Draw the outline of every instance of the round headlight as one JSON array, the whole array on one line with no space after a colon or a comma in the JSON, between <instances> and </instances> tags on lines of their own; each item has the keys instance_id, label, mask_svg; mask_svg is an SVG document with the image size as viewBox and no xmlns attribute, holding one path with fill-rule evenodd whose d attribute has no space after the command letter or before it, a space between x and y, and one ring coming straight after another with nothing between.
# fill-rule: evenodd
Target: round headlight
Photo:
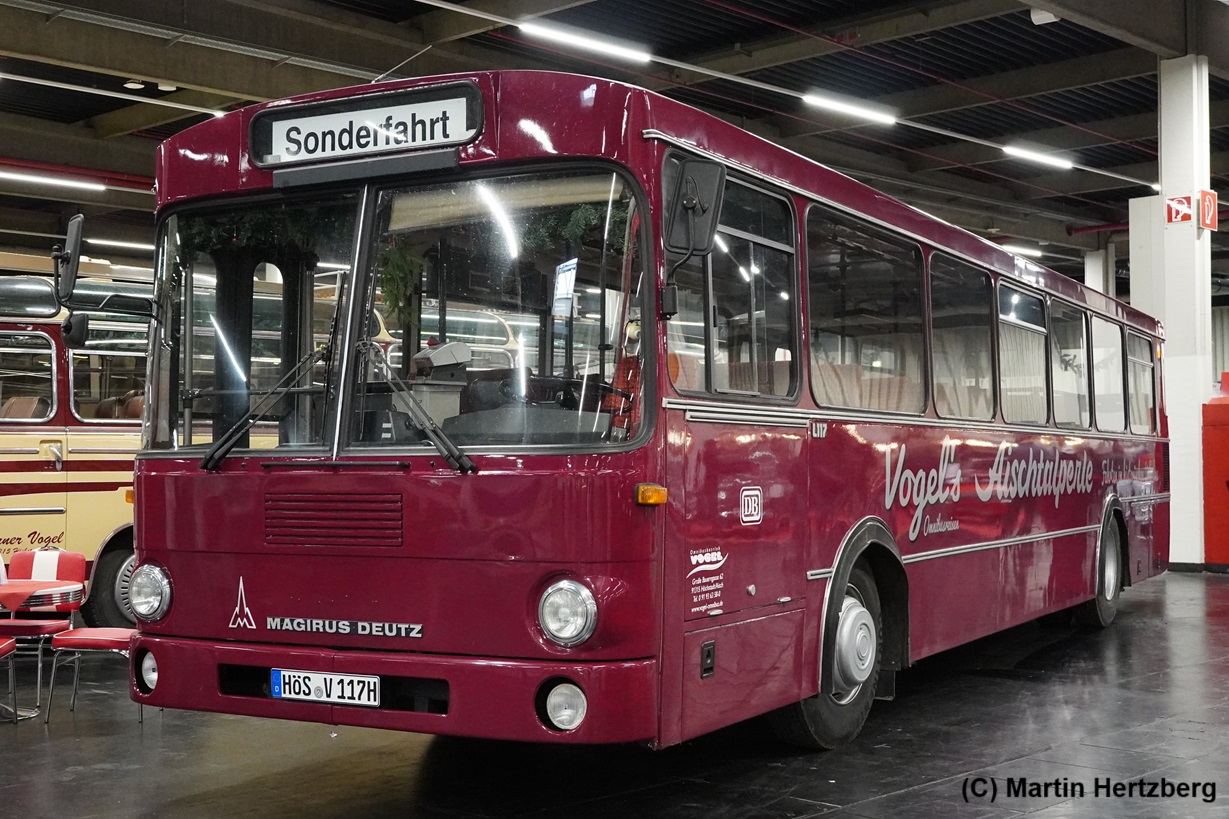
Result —
<instances>
[{"instance_id":1,"label":"round headlight","mask_svg":"<svg viewBox=\"0 0 1229 819\"><path fill-rule=\"evenodd\" d=\"M171 604L171 585L168 575L161 567L151 564L143 564L135 569L130 578L129 594L131 606L135 614L143 620L150 621L159 619L165 615Z\"/></svg>"},{"instance_id":2,"label":"round headlight","mask_svg":"<svg viewBox=\"0 0 1229 819\"><path fill-rule=\"evenodd\" d=\"M561 683L550 690L546 698L545 707L547 717L554 727L563 731L573 730L579 726L586 716L587 708L587 701L585 695L576 685L569 683Z\"/></svg>"},{"instance_id":3,"label":"round headlight","mask_svg":"<svg viewBox=\"0 0 1229 819\"><path fill-rule=\"evenodd\" d=\"M591 591L579 582L572 580L560 580L548 587L541 597L538 609L539 623L548 638L562 646L571 646L581 643L591 636L596 626L597 614L597 604Z\"/></svg>"}]
</instances>

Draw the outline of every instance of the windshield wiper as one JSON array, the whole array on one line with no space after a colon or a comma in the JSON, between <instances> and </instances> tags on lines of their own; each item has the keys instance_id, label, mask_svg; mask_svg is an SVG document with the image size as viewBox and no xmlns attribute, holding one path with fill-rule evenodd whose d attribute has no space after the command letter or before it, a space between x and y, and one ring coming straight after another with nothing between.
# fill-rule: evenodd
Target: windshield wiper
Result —
<instances>
[{"instance_id":1,"label":"windshield wiper","mask_svg":"<svg viewBox=\"0 0 1229 819\"><path fill-rule=\"evenodd\" d=\"M365 358L379 368L383 376L393 389L393 397L401 400L401 406L414 424L431 442L448 463L463 474L478 473L478 468L474 463L437 425L407 384L396 374L383 349L376 343L368 341L360 343L359 348Z\"/></svg>"},{"instance_id":2,"label":"windshield wiper","mask_svg":"<svg viewBox=\"0 0 1229 819\"><path fill-rule=\"evenodd\" d=\"M199 463L200 468L207 471L216 471L224 459L246 432L260 420L287 395L298 390L294 385L299 377L308 369L328 357L332 344L326 344L305 354L269 391L265 392L255 406L251 408L245 417L241 419L224 433L208 450Z\"/></svg>"}]
</instances>

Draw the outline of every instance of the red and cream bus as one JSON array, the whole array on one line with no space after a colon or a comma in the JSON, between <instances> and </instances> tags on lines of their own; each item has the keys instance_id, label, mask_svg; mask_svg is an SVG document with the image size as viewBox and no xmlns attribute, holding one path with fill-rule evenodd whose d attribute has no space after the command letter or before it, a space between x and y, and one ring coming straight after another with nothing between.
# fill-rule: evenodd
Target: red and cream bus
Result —
<instances>
[{"instance_id":1,"label":"red and cream bus","mask_svg":"<svg viewBox=\"0 0 1229 819\"><path fill-rule=\"evenodd\" d=\"M94 278L78 284L78 299L93 321L94 334L88 346L73 348L62 327L66 314L55 297L51 259L0 251L0 458L0 557L6 562L17 551L56 547L85 554L90 576L82 614L89 625L131 627L135 621L128 603L128 583L135 561L133 550L132 461L140 445L140 425L146 369L147 321L95 310L109 294L118 290L149 299L150 283L118 284L109 264L86 261L80 271Z\"/></svg>"},{"instance_id":2,"label":"red and cream bus","mask_svg":"<svg viewBox=\"0 0 1229 819\"><path fill-rule=\"evenodd\" d=\"M1124 588L1166 569L1168 520L1160 325L1144 314L679 102L613 81L547 72L494 72L382 83L255 106L197 125L161 145L158 166L159 253L145 440L136 468L138 566L131 581L140 630L132 650L133 698L150 705L403 730L546 742L671 744L766 712L787 741L832 748L857 734L875 697L892 696L895 672L926 656L1039 616L1073 610L1084 623L1108 625ZM253 339L253 297L271 280L281 282L280 338ZM310 325L324 283L339 292L325 343ZM407 347L394 357L374 338L377 307ZM498 345L516 355L479 354L480 326L500 329Z\"/></svg>"}]
</instances>

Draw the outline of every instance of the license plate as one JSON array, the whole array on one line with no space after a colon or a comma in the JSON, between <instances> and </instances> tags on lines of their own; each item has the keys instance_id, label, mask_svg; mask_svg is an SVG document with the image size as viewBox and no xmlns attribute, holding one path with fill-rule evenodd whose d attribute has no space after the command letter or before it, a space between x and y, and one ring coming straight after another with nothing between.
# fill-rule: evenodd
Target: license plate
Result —
<instances>
[{"instance_id":1,"label":"license plate","mask_svg":"<svg viewBox=\"0 0 1229 819\"><path fill-rule=\"evenodd\" d=\"M271 695L275 698L375 707L380 706L379 678L375 676L352 675L280 669L271 669Z\"/></svg>"}]
</instances>

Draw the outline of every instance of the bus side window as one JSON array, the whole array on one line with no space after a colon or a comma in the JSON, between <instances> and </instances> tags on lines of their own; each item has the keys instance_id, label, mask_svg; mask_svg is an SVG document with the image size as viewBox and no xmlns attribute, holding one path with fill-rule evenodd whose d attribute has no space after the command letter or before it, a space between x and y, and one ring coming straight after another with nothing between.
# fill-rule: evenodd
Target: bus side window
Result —
<instances>
[{"instance_id":1,"label":"bus side window","mask_svg":"<svg viewBox=\"0 0 1229 819\"><path fill-rule=\"evenodd\" d=\"M1134 333L1128 333L1128 385L1130 428L1131 432L1137 434L1150 434L1156 432L1154 360L1152 341Z\"/></svg>"},{"instance_id":2,"label":"bus side window","mask_svg":"<svg viewBox=\"0 0 1229 819\"><path fill-rule=\"evenodd\" d=\"M1093 354L1094 406L1097 428L1103 431L1121 432L1126 429L1126 416L1124 386L1124 363L1122 329L1115 323L1094 316L1092 321Z\"/></svg>"},{"instance_id":3,"label":"bus side window","mask_svg":"<svg viewBox=\"0 0 1229 819\"><path fill-rule=\"evenodd\" d=\"M1057 302L1051 302L1050 342L1051 346L1051 374L1055 422L1058 426L1088 429L1090 424L1089 383L1087 360L1086 318L1083 310Z\"/></svg>"},{"instance_id":4,"label":"bus side window","mask_svg":"<svg viewBox=\"0 0 1229 819\"><path fill-rule=\"evenodd\" d=\"M0 335L0 420L45 420L50 417L53 405L52 357L52 344L47 338L35 335L17 334Z\"/></svg>"},{"instance_id":5,"label":"bus side window","mask_svg":"<svg viewBox=\"0 0 1229 819\"><path fill-rule=\"evenodd\" d=\"M935 406L939 417L990 420L993 416L991 346L993 314L992 286L988 275L970 264L936 254L931 259L931 315Z\"/></svg>"},{"instance_id":6,"label":"bus side window","mask_svg":"<svg viewBox=\"0 0 1229 819\"><path fill-rule=\"evenodd\" d=\"M1046 365L1046 311L1043 299L1005 285L999 285L999 362L1000 398L1004 420L1009 423L1044 424L1048 421Z\"/></svg>"},{"instance_id":7,"label":"bus side window","mask_svg":"<svg viewBox=\"0 0 1229 819\"><path fill-rule=\"evenodd\" d=\"M811 381L816 401L823 405L920 414L925 408L925 389L921 252L916 245L816 206L808 213L807 232Z\"/></svg>"}]
</instances>

